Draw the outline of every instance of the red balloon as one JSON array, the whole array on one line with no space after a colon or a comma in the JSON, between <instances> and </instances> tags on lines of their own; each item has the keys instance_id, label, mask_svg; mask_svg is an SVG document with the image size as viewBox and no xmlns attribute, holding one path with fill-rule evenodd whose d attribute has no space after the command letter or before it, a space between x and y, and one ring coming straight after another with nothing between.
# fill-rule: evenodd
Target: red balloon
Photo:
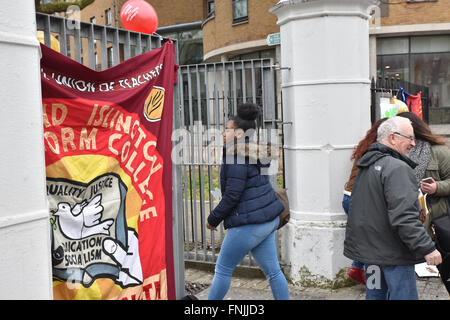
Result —
<instances>
[{"instance_id":1,"label":"red balloon","mask_svg":"<svg viewBox=\"0 0 450 320\"><path fill-rule=\"evenodd\" d=\"M154 33L158 26L158 17L155 10L152 5L147 2L143 0L129 0L122 6L120 14L122 24L127 30L150 34Z\"/></svg>"}]
</instances>

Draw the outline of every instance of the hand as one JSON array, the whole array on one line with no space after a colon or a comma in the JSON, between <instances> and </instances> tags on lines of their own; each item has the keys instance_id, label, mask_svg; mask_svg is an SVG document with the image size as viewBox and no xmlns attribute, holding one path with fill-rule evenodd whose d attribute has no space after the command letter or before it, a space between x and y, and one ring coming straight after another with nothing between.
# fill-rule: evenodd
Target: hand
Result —
<instances>
[{"instance_id":1,"label":"hand","mask_svg":"<svg viewBox=\"0 0 450 320\"><path fill-rule=\"evenodd\" d=\"M436 181L432 178L432 183L428 183L422 182L420 183L422 191L425 194L434 194L437 190L437 185Z\"/></svg>"},{"instance_id":2,"label":"hand","mask_svg":"<svg viewBox=\"0 0 450 320\"><path fill-rule=\"evenodd\" d=\"M137 236L133 230L128 229L128 246L125 251L117 239L112 238L108 238L103 241L103 251L109 256L118 264L120 271L116 282L120 283L124 286L131 285L142 284L143 277L141 265L139 257L139 253L138 240Z\"/></svg>"},{"instance_id":3,"label":"hand","mask_svg":"<svg viewBox=\"0 0 450 320\"><path fill-rule=\"evenodd\" d=\"M214 230L212 231L217 231L217 229L209 224L207 220L206 223L206 225L207 229Z\"/></svg>"},{"instance_id":4,"label":"hand","mask_svg":"<svg viewBox=\"0 0 450 320\"><path fill-rule=\"evenodd\" d=\"M428 253L425 257L425 259L428 265L434 265L436 266L442 263L442 257L439 251L435 249L434 251L429 254Z\"/></svg>"}]
</instances>

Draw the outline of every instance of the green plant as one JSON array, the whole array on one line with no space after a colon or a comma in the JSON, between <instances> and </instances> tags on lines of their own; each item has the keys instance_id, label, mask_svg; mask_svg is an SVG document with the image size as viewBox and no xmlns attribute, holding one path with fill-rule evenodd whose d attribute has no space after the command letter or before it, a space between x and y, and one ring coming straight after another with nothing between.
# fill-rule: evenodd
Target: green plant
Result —
<instances>
[{"instance_id":1,"label":"green plant","mask_svg":"<svg viewBox=\"0 0 450 320\"><path fill-rule=\"evenodd\" d=\"M210 189L212 193L216 188L220 188L220 184L219 171L218 167L211 167L211 174L209 172L208 167L204 166L201 171L198 165L195 169L193 166L188 166L182 169L182 182L184 186L183 193L183 199L187 195L188 199L190 200L194 198L193 194L194 190L193 185L193 180L195 184L195 199L200 200L201 192L200 190L201 186L200 181L202 181L200 177L203 173L203 180L205 202L210 200ZM212 187L210 183L209 179L211 175Z\"/></svg>"}]
</instances>

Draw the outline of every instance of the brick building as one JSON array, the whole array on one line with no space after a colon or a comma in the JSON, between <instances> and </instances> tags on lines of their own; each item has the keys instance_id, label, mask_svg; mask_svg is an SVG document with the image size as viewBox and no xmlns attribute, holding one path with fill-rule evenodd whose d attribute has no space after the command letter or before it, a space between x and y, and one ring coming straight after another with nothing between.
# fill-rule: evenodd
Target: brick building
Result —
<instances>
[{"instance_id":1,"label":"brick building","mask_svg":"<svg viewBox=\"0 0 450 320\"><path fill-rule=\"evenodd\" d=\"M153 6L158 15L158 33L164 36L168 36L179 41L180 49L179 53L181 64L188 64L199 63L203 61L203 46L201 24L203 20L207 15L207 2L203 0L152 0L148 2ZM85 8L81 12L81 21L90 22L97 24L106 25L119 28L123 28L120 17L120 11L123 5L128 0L97 0ZM111 46L108 46L108 61L113 54ZM123 49L119 54L122 61L123 59ZM101 56L98 52L97 57ZM130 54L134 55L134 51Z\"/></svg>"},{"instance_id":2,"label":"brick building","mask_svg":"<svg viewBox=\"0 0 450 320\"><path fill-rule=\"evenodd\" d=\"M430 123L450 123L450 0L398 0L394 1L381 0L379 7L371 12L375 19L370 23L371 76L397 77L416 84L429 87ZM159 25L157 33L177 39L179 43L180 63L187 64L268 57L279 60L279 46L267 46L266 39L268 35L279 32L276 16L268 12L278 1L274 0L148 0L158 13ZM120 18L120 9L127 0L98 0L81 11L81 20L121 27Z\"/></svg>"},{"instance_id":3,"label":"brick building","mask_svg":"<svg viewBox=\"0 0 450 320\"><path fill-rule=\"evenodd\" d=\"M202 27L204 42L204 59L207 61L214 61L227 60L231 58L238 58L243 59L265 57L275 57L275 49L267 46L266 39L268 34L279 32L279 27L276 23L277 19L275 15L272 14L267 11L279 1L273 0L244 1L240 0L236 1L217 0L215 3L215 9L204 22Z\"/></svg>"}]
</instances>

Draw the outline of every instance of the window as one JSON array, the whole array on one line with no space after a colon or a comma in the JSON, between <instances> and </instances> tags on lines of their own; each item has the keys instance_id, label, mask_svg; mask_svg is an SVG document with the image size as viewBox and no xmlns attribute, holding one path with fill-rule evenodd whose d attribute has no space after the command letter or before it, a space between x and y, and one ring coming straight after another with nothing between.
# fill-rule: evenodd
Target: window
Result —
<instances>
[{"instance_id":1,"label":"window","mask_svg":"<svg viewBox=\"0 0 450 320\"><path fill-rule=\"evenodd\" d=\"M445 53L433 53L411 54L411 68L412 72L411 77L411 82L427 86L429 89L429 107L450 107L450 52Z\"/></svg>"},{"instance_id":2,"label":"window","mask_svg":"<svg viewBox=\"0 0 450 320\"><path fill-rule=\"evenodd\" d=\"M71 41L70 36L67 36L66 39L66 48L67 56L70 57L71 57Z\"/></svg>"},{"instance_id":3,"label":"window","mask_svg":"<svg viewBox=\"0 0 450 320\"><path fill-rule=\"evenodd\" d=\"M214 11L214 9L215 5L214 0L207 0L207 13L208 15Z\"/></svg>"},{"instance_id":4,"label":"window","mask_svg":"<svg viewBox=\"0 0 450 320\"><path fill-rule=\"evenodd\" d=\"M416 53L425 53L446 52L450 52L450 36L442 35L443 36L411 37L411 52Z\"/></svg>"},{"instance_id":5,"label":"window","mask_svg":"<svg viewBox=\"0 0 450 320\"><path fill-rule=\"evenodd\" d=\"M177 40L178 44L179 52L179 64L181 65L198 64L203 62L203 38L202 29L196 30L187 30L174 33L169 33L161 34L165 37L169 37L173 39Z\"/></svg>"},{"instance_id":6,"label":"window","mask_svg":"<svg viewBox=\"0 0 450 320\"><path fill-rule=\"evenodd\" d=\"M392 54L388 55L379 55L377 58L377 63L378 75L384 78L399 78L403 80L409 81L409 73L408 58L408 54Z\"/></svg>"},{"instance_id":7,"label":"window","mask_svg":"<svg viewBox=\"0 0 450 320\"><path fill-rule=\"evenodd\" d=\"M417 36L393 38L380 38L377 42L377 74L383 77L398 77L403 80L422 86L428 87L428 106L434 108L450 108L450 35L434 35L432 36Z\"/></svg>"},{"instance_id":8,"label":"window","mask_svg":"<svg viewBox=\"0 0 450 320\"><path fill-rule=\"evenodd\" d=\"M113 47L108 47L107 50L107 62L108 68L113 66Z\"/></svg>"},{"instance_id":9,"label":"window","mask_svg":"<svg viewBox=\"0 0 450 320\"><path fill-rule=\"evenodd\" d=\"M409 52L409 39L406 37L402 38L386 38L380 39L377 44L377 54L379 55L392 54L405 54Z\"/></svg>"},{"instance_id":10,"label":"window","mask_svg":"<svg viewBox=\"0 0 450 320\"><path fill-rule=\"evenodd\" d=\"M105 25L111 25L112 22L111 9L109 8L105 10Z\"/></svg>"},{"instance_id":11,"label":"window","mask_svg":"<svg viewBox=\"0 0 450 320\"><path fill-rule=\"evenodd\" d=\"M266 50L256 51L248 53L237 55L229 58L229 61L246 60L256 59L271 58L275 58L275 49L268 49Z\"/></svg>"},{"instance_id":12,"label":"window","mask_svg":"<svg viewBox=\"0 0 450 320\"><path fill-rule=\"evenodd\" d=\"M248 21L248 9L247 0L233 0L232 4L233 10L233 23L243 22L244 21Z\"/></svg>"}]
</instances>

